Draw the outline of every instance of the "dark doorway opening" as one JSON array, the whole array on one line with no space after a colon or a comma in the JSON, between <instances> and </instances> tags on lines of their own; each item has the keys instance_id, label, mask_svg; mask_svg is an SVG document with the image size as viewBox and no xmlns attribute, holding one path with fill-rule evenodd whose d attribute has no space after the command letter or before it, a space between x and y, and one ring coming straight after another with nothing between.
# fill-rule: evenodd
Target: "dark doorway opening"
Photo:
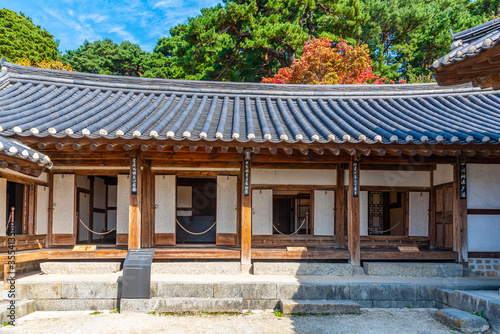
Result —
<instances>
[{"instance_id":1,"label":"dark doorway opening","mask_svg":"<svg viewBox=\"0 0 500 334\"><path fill-rule=\"evenodd\" d=\"M273 234L311 234L311 229L309 216L311 201L311 192L274 191L273 196Z\"/></svg>"},{"instance_id":2,"label":"dark doorway opening","mask_svg":"<svg viewBox=\"0 0 500 334\"><path fill-rule=\"evenodd\" d=\"M8 181L7 184L7 218L10 214L13 207L15 209L14 216L14 234L17 235L23 234L23 222L25 207L24 203L25 191L25 185L17 183ZM7 230L9 227L7 225Z\"/></svg>"},{"instance_id":3,"label":"dark doorway opening","mask_svg":"<svg viewBox=\"0 0 500 334\"><path fill-rule=\"evenodd\" d=\"M213 226L216 219L216 193L217 186L216 179L212 178L178 178L177 183L177 206L176 243L216 243L216 226Z\"/></svg>"},{"instance_id":4,"label":"dark doorway opening","mask_svg":"<svg viewBox=\"0 0 500 334\"><path fill-rule=\"evenodd\" d=\"M116 230L112 230L116 227L117 211L117 176L78 176L77 181L77 243L82 244L116 244ZM96 234L98 233L106 233L104 234Z\"/></svg>"}]
</instances>

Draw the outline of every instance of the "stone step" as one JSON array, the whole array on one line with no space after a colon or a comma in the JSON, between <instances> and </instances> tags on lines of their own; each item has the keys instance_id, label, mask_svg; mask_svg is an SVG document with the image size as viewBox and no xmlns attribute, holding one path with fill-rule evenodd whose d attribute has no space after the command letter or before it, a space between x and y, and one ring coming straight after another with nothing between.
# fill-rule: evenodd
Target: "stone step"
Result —
<instances>
[{"instance_id":1,"label":"stone step","mask_svg":"<svg viewBox=\"0 0 500 334\"><path fill-rule=\"evenodd\" d=\"M360 313L360 307L358 303L350 301L342 300L280 300L280 307L284 315L285 314L295 314L299 313L310 314L345 314Z\"/></svg>"},{"instance_id":2,"label":"stone step","mask_svg":"<svg viewBox=\"0 0 500 334\"><path fill-rule=\"evenodd\" d=\"M33 300L16 300L14 304L11 303L10 300L0 301L0 324L9 323L14 320L15 321L20 318L25 316L35 311L35 305ZM14 307L16 311L12 312L12 307Z\"/></svg>"},{"instance_id":3,"label":"stone step","mask_svg":"<svg viewBox=\"0 0 500 334\"><path fill-rule=\"evenodd\" d=\"M451 263L396 263L374 262L365 262L363 265L366 275L375 276L409 277L463 277L463 267L461 264Z\"/></svg>"},{"instance_id":4,"label":"stone step","mask_svg":"<svg viewBox=\"0 0 500 334\"><path fill-rule=\"evenodd\" d=\"M351 264L343 263L322 263L302 262L304 263L296 262L274 262L261 261L253 263L253 271L255 275L320 275L343 276L348 276L353 275L353 268Z\"/></svg>"},{"instance_id":5,"label":"stone step","mask_svg":"<svg viewBox=\"0 0 500 334\"><path fill-rule=\"evenodd\" d=\"M477 315L474 315L465 311L460 310L456 309L443 309L445 310L438 310L435 314L436 319L446 325L463 333L474 333L478 332L481 333L489 329L489 323L483 318Z\"/></svg>"},{"instance_id":6,"label":"stone step","mask_svg":"<svg viewBox=\"0 0 500 334\"><path fill-rule=\"evenodd\" d=\"M232 261L230 262L220 261L218 262L152 262L151 274L186 275L239 275L241 272L241 263Z\"/></svg>"},{"instance_id":7,"label":"stone step","mask_svg":"<svg viewBox=\"0 0 500 334\"><path fill-rule=\"evenodd\" d=\"M45 274L68 275L78 275L101 274L115 273L121 270L121 262L74 262L52 261L40 263L40 267L41 271Z\"/></svg>"},{"instance_id":8,"label":"stone step","mask_svg":"<svg viewBox=\"0 0 500 334\"><path fill-rule=\"evenodd\" d=\"M241 313L243 309L243 298L162 298L140 299L126 299L122 298L120 302L120 313L139 313L162 312L172 312L176 313L189 312L236 312Z\"/></svg>"}]
</instances>

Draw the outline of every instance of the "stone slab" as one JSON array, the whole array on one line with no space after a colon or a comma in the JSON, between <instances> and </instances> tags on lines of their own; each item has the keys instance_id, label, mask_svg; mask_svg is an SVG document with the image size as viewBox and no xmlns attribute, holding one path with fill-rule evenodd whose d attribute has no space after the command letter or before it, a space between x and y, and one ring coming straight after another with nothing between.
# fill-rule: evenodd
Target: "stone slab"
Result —
<instances>
[{"instance_id":1,"label":"stone slab","mask_svg":"<svg viewBox=\"0 0 500 334\"><path fill-rule=\"evenodd\" d=\"M152 274L184 275L239 275L242 271L240 262L225 262L221 261L219 262L153 262L151 269Z\"/></svg>"},{"instance_id":2,"label":"stone slab","mask_svg":"<svg viewBox=\"0 0 500 334\"><path fill-rule=\"evenodd\" d=\"M238 298L240 297L246 300L248 299L255 300L277 299L276 294L276 283L219 283L213 285L213 297L218 298Z\"/></svg>"},{"instance_id":3,"label":"stone slab","mask_svg":"<svg viewBox=\"0 0 500 334\"><path fill-rule=\"evenodd\" d=\"M280 308L280 301L278 300L243 300L243 309L246 310L276 310Z\"/></svg>"},{"instance_id":4,"label":"stone slab","mask_svg":"<svg viewBox=\"0 0 500 334\"><path fill-rule=\"evenodd\" d=\"M28 283L24 283L18 282L16 285L16 299L27 299L31 300L46 299L60 299L61 297L62 283L58 282L50 282Z\"/></svg>"},{"instance_id":5,"label":"stone slab","mask_svg":"<svg viewBox=\"0 0 500 334\"><path fill-rule=\"evenodd\" d=\"M149 299L121 299L120 304L120 313L131 313L170 312L176 313L191 312L215 312L232 313L234 312L241 313L243 309L243 298L153 298Z\"/></svg>"},{"instance_id":6,"label":"stone slab","mask_svg":"<svg viewBox=\"0 0 500 334\"><path fill-rule=\"evenodd\" d=\"M308 283L301 284L277 284L277 299L330 299L334 300L349 299L356 299L350 297L350 288L348 284L340 284Z\"/></svg>"},{"instance_id":7,"label":"stone slab","mask_svg":"<svg viewBox=\"0 0 500 334\"><path fill-rule=\"evenodd\" d=\"M351 264L343 263L314 263L306 262L302 263L296 262L271 262L263 261L261 262L254 262L253 267L253 271L254 275L316 275L339 276L353 276L353 267Z\"/></svg>"},{"instance_id":8,"label":"stone slab","mask_svg":"<svg viewBox=\"0 0 500 334\"><path fill-rule=\"evenodd\" d=\"M346 314L359 313L360 309L360 305L352 301L338 300L280 300L280 308L284 314L295 314L299 313L312 314Z\"/></svg>"},{"instance_id":9,"label":"stone slab","mask_svg":"<svg viewBox=\"0 0 500 334\"><path fill-rule=\"evenodd\" d=\"M45 274L64 275L86 275L103 274L119 272L121 269L121 262L71 262L51 261L40 263L40 267L41 271Z\"/></svg>"},{"instance_id":10,"label":"stone slab","mask_svg":"<svg viewBox=\"0 0 500 334\"><path fill-rule=\"evenodd\" d=\"M158 288L156 294L157 297L166 298L179 298L183 297L204 298L210 298L214 297L213 288L213 284L209 283L175 283L157 282Z\"/></svg>"},{"instance_id":11,"label":"stone slab","mask_svg":"<svg viewBox=\"0 0 500 334\"><path fill-rule=\"evenodd\" d=\"M61 298L66 299L115 299L120 298L120 291L118 288L118 283L98 282L63 282L62 287Z\"/></svg>"},{"instance_id":12,"label":"stone slab","mask_svg":"<svg viewBox=\"0 0 500 334\"><path fill-rule=\"evenodd\" d=\"M450 327L465 333L483 332L489 329L489 325L487 321L483 318L479 316L460 310L456 309L445 309L436 311L435 316L437 320Z\"/></svg>"},{"instance_id":13,"label":"stone slab","mask_svg":"<svg viewBox=\"0 0 500 334\"><path fill-rule=\"evenodd\" d=\"M91 310L115 310L118 306L118 299L50 299L46 300L35 300L35 311L68 311Z\"/></svg>"},{"instance_id":14,"label":"stone slab","mask_svg":"<svg viewBox=\"0 0 500 334\"><path fill-rule=\"evenodd\" d=\"M9 299L0 303L0 324L8 322L14 321L14 325L16 320L29 314L35 312L35 306L34 301L30 300L16 300L14 304L11 304ZM12 309L8 309L14 305L15 311L12 313Z\"/></svg>"},{"instance_id":15,"label":"stone slab","mask_svg":"<svg viewBox=\"0 0 500 334\"><path fill-rule=\"evenodd\" d=\"M365 262L363 265L364 270L367 275L374 276L410 277L463 277L463 267L461 264L453 263L395 263L373 262Z\"/></svg>"}]
</instances>

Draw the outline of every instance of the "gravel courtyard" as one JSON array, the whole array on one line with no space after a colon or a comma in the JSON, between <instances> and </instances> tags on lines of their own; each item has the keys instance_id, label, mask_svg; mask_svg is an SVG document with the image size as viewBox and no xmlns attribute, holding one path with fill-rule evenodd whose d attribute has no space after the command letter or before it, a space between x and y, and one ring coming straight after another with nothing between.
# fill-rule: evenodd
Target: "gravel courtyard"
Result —
<instances>
[{"instance_id":1,"label":"gravel courtyard","mask_svg":"<svg viewBox=\"0 0 500 334\"><path fill-rule=\"evenodd\" d=\"M80 333L145 333L149 334L158 333L286 333L403 333L427 334L453 333L454 331L433 319L434 309L363 309L360 315L300 316L278 316L268 311L261 311L234 315L226 314L214 315L210 314L180 315L126 314L110 313L106 310L101 314L90 314L94 311L40 312L36 312L20 319L15 327L9 326L1 328L0 333L52 333L56 334L69 333L75 334Z\"/></svg>"}]
</instances>

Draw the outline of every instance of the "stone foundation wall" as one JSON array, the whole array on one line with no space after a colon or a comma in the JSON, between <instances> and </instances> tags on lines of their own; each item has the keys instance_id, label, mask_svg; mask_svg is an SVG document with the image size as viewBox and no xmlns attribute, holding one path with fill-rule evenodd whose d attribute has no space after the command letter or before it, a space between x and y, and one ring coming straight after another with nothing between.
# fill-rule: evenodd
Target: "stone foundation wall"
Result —
<instances>
[{"instance_id":1,"label":"stone foundation wall","mask_svg":"<svg viewBox=\"0 0 500 334\"><path fill-rule=\"evenodd\" d=\"M43 260L34 260L36 261L31 261L16 263L16 274L20 274L28 272L39 271L40 271L40 264ZM2 270L0 270L0 279L3 280L3 266L1 266Z\"/></svg>"},{"instance_id":2,"label":"stone foundation wall","mask_svg":"<svg viewBox=\"0 0 500 334\"><path fill-rule=\"evenodd\" d=\"M468 265L471 270L478 275L483 276L496 276L500 277L500 258L469 258Z\"/></svg>"}]
</instances>

